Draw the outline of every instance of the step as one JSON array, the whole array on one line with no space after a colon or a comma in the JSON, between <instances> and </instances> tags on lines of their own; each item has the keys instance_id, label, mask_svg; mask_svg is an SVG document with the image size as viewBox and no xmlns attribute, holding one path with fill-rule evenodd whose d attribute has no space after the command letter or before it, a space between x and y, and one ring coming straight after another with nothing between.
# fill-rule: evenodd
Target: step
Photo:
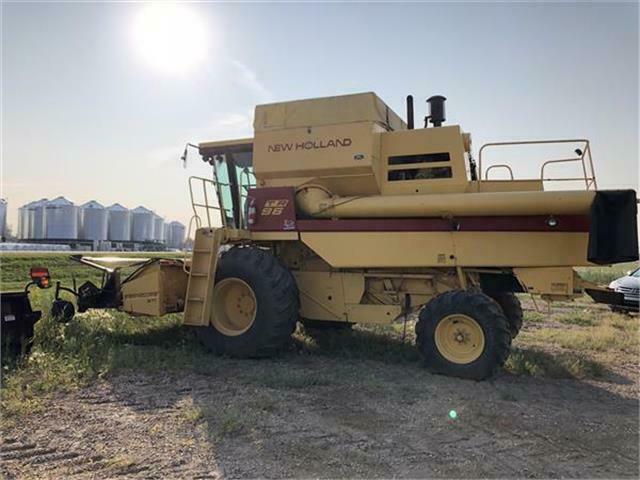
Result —
<instances>
[{"instance_id":1,"label":"step","mask_svg":"<svg viewBox=\"0 0 640 480\"><path fill-rule=\"evenodd\" d=\"M196 273L192 272L189 274L193 277L206 277L209 275L206 273Z\"/></svg>"},{"instance_id":2,"label":"step","mask_svg":"<svg viewBox=\"0 0 640 480\"><path fill-rule=\"evenodd\" d=\"M199 302L203 302L204 300L204 298L198 297L192 297L188 298L188 301Z\"/></svg>"}]
</instances>

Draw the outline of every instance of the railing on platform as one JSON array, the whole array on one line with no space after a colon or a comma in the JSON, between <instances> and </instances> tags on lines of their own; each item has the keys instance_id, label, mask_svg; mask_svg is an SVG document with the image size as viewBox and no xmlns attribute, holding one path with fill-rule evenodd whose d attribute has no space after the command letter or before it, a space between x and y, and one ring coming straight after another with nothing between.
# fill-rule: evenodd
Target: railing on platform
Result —
<instances>
[{"instance_id":1,"label":"railing on platform","mask_svg":"<svg viewBox=\"0 0 640 480\"><path fill-rule=\"evenodd\" d=\"M486 169L484 181L482 178L482 161L483 151L488 148L510 146L533 145L576 144L580 144L583 148L576 148L577 157L552 159L544 161L541 167L539 180L544 182L549 181L584 181L586 190L597 189L597 185L592 158L590 144L587 139L561 139L559 140L544 140L524 141L487 143L480 148L478 156L478 172L479 170L478 182L487 181L489 171L494 168L499 167L507 167L513 181L514 177L510 167L505 164L493 165ZM572 163L579 162L582 168L582 176L571 177L549 178L545 177L545 168L549 165L563 163Z\"/></svg>"}]
</instances>

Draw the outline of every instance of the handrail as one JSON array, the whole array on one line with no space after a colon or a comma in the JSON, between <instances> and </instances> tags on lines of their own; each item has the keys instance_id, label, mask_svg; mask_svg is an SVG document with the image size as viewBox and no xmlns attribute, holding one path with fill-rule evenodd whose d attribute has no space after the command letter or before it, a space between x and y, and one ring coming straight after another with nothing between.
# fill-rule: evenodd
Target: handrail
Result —
<instances>
[{"instance_id":1,"label":"handrail","mask_svg":"<svg viewBox=\"0 0 640 480\"><path fill-rule=\"evenodd\" d=\"M200 228L201 224L200 216L198 214L197 207L203 208L205 211L207 219L207 227L213 227L211 219L210 210L216 210L220 212L221 222L222 226L226 228L226 215L220 201L220 195L218 190L218 186L223 184L217 182L206 178L195 176L189 176L189 190L192 207L194 214L192 218L196 217L197 228ZM193 184L196 180L202 183L204 198L204 203L199 203L194 200ZM214 188L218 201L218 205L210 205L207 190L207 184L209 184Z\"/></svg>"},{"instance_id":2,"label":"handrail","mask_svg":"<svg viewBox=\"0 0 640 480\"><path fill-rule=\"evenodd\" d=\"M485 171L485 180L488 180L488 175L490 170L496 168L506 168L509 172L511 181L515 179L514 178L513 172L510 166L506 164L496 164L491 166Z\"/></svg>"},{"instance_id":3,"label":"handrail","mask_svg":"<svg viewBox=\"0 0 640 480\"><path fill-rule=\"evenodd\" d=\"M186 238L189 239L193 222L194 222L195 219L196 229L197 231L201 226L201 221L200 217L196 214L194 214L190 219L188 227L187 234ZM183 271L188 274L190 273L188 269L187 268L187 252L186 249L184 253L183 266ZM194 243L194 249L195 247L195 241Z\"/></svg>"},{"instance_id":4,"label":"handrail","mask_svg":"<svg viewBox=\"0 0 640 480\"><path fill-rule=\"evenodd\" d=\"M597 185L591 152L590 143L588 139L554 139L550 140L535 140L523 141L501 142L493 142L484 144L480 149L478 155L478 189L482 180L482 154L486 147L492 147L549 144L584 143L583 148L576 152L581 155L577 158L564 158L547 160L542 164L540 172L540 181L584 181L586 190L592 188L597 189ZM544 175L546 165L554 163L568 163L571 162L581 162L583 177L579 178L545 178ZM502 164L489 167L485 172L485 182L488 178L488 171L495 166L506 166ZM513 181L513 173L511 178Z\"/></svg>"}]
</instances>

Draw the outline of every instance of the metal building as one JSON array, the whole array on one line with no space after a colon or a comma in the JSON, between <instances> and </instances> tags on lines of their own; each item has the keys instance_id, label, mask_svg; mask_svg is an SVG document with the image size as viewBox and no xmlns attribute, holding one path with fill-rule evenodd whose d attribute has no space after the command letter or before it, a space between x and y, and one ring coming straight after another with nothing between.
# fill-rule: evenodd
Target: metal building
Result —
<instances>
[{"instance_id":1,"label":"metal building","mask_svg":"<svg viewBox=\"0 0 640 480\"><path fill-rule=\"evenodd\" d=\"M165 242L164 229L164 219L158 215L154 215L154 240L158 242Z\"/></svg>"},{"instance_id":2,"label":"metal building","mask_svg":"<svg viewBox=\"0 0 640 480\"><path fill-rule=\"evenodd\" d=\"M92 200L80 206L80 239L102 241L107 240L108 232L108 211L99 202Z\"/></svg>"},{"instance_id":3,"label":"metal building","mask_svg":"<svg viewBox=\"0 0 640 480\"><path fill-rule=\"evenodd\" d=\"M117 203L115 203L107 208L108 214L108 240L115 241L131 241L131 213L128 209Z\"/></svg>"},{"instance_id":4,"label":"metal building","mask_svg":"<svg viewBox=\"0 0 640 480\"><path fill-rule=\"evenodd\" d=\"M45 197L39 200L31 202L27 205L28 238L31 239L44 239L46 234L46 226L45 207L48 201Z\"/></svg>"},{"instance_id":5,"label":"metal building","mask_svg":"<svg viewBox=\"0 0 640 480\"><path fill-rule=\"evenodd\" d=\"M29 229L28 208L28 203L18 208L18 239L29 239Z\"/></svg>"},{"instance_id":6,"label":"metal building","mask_svg":"<svg viewBox=\"0 0 640 480\"><path fill-rule=\"evenodd\" d=\"M142 206L139 206L131 211L132 215L132 240L136 242L154 241L154 213L150 210Z\"/></svg>"},{"instance_id":7,"label":"metal building","mask_svg":"<svg viewBox=\"0 0 640 480\"><path fill-rule=\"evenodd\" d=\"M78 207L72 202L61 196L48 202L44 205L45 219L45 238L50 239L78 239Z\"/></svg>"},{"instance_id":8,"label":"metal building","mask_svg":"<svg viewBox=\"0 0 640 480\"><path fill-rule=\"evenodd\" d=\"M171 241L170 234L170 227L169 223L165 222L163 224L163 235L164 243L168 246L170 246Z\"/></svg>"},{"instance_id":9,"label":"metal building","mask_svg":"<svg viewBox=\"0 0 640 480\"><path fill-rule=\"evenodd\" d=\"M169 225L169 230L170 242L169 246L173 248L183 248L185 233L186 229L184 225L176 221L172 221Z\"/></svg>"},{"instance_id":10,"label":"metal building","mask_svg":"<svg viewBox=\"0 0 640 480\"><path fill-rule=\"evenodd\" d=\"M3 238L6 236L6 225L7 205L7 201L4 199L0 199L0 237Z\"/></svg>"}]
</instances>

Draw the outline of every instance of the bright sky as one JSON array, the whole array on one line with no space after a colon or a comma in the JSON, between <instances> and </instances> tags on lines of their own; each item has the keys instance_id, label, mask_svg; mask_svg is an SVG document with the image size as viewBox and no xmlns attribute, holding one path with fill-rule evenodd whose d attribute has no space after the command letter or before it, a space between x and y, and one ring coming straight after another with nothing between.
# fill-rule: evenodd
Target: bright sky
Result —
<instances>
[{"instance_id":1,"label":"bright sky","mask_svg":"<svg viewBox=\"0 0 640 480\"><path fill-rule=\"evenodd\" d=\"M188 221L190 213L186 181L190 174L209 174L193 151L186 171L178 160L185 142L252 136L252 110L257 103L368 91L374 91L404 118L404 97L414 94L418 119L426 114L424 100L435 93L447 96L447 124L459 124L473 135L475 150L485 142L538 138L585 137L591 139L599 188L638 188L638 4L350 4L235 4L199 3L183 4L170 16L155 13L143 4L99 3L21 3L2 3L2 196L9 201L9 223L16 229L17 207L36 198L63 195L79 204L94 198L106 205L117 202L133 208L141 204L172 220Z\"/></svg>"}]
</instances>

